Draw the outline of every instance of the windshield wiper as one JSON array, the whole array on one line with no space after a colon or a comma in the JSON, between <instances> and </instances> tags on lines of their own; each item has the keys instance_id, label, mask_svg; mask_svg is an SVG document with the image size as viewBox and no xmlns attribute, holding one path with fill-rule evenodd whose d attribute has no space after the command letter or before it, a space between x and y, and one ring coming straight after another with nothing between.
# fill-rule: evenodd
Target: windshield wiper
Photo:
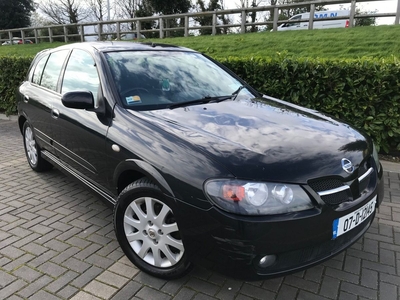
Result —
<instances>
[{"instance_id":1,"label":"windshield wiper","mask_svg":"<svg viewBox=\"0 0 400 300\"><path fill-rule=\"evenodd\" d=\"M217 96L213 97L207 96L200 99L193 100L169 105L167 108L171 109L193 105L200 104L204 104L212 102L218 102L233 98L232 97L232 95L227 95L225 96Z\"/></svg>"},{"instance_id":2,"label":"windshield wiper","mask_svg":"<svg viewBox=\"0 0 400 300\"><path fill-rule=\"evenodd\" d=\"M220 96L216 96L210 97L212 96L206 96L200 99L193 100L185 102L182 102L174 104L169 105L167 108L172 109L180 107L184 107L192 105L200 104L213 103L217 103L230 99L235 100L238 95L240 92L244 87L245 86L241 86L230 95Z\"/></svg>"},{"instance_id":3,"label":"windshield wiper","mask_svg":"<svg viewBox=\"0 0 400 300\"><path fill-rule=\"evenodd\" d=\"M236 98L239 94L242 89L246 87L242 85L243 86L240 86L237 90L233 92L231 96L233 97L232 100L235 100Z\"/></svg>"}]
</instances>

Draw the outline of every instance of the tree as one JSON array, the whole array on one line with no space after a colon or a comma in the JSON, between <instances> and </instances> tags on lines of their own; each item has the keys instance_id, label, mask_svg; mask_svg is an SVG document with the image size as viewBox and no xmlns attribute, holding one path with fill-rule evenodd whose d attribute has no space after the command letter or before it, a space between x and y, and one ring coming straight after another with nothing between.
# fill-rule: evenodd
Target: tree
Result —
<instances>
[{"instance_id":1,"label":"tree","mask_svg":"<svg viewBox=\"0 0 400 300\"><path fill-rule=\"evenodd\" d=\"M369 18L356 18L355 21L355 26L375 26L376 24L376 18L372 17L367 17ZM371 12L363 11L362 12L360 8L356 8L356 15L366 15L368 14L377 13L377 10Z\"/></svg>"},{"instance_id":2,"label":"tree","mask_svg":"<svg viewBox=\"0 0 400 300\"><path fill-rule=\"evenodd\" d=\"M39 5L40 9L47 18L50 19L49 24L76 24L82 21L88 17L89 13L88 9L83 6L80 0L45 0ZM79 32L77 26L68 26L68 34L78 34ZM79 40L79 38L71 38L71 40ZM56 30L61 30L57 28Z\"/></svg>"},{"instance_id":3,"label":"tree","mask_svg":"<svg viewBox=\"0 0 400 300\"><path fill-rule=\"evenodd\" d=\"M172 0L168 1L162 0L147 0L150 5L155 13L161 13L165 15L172 14L178 14L187 13L191 7L191 3L190 0Z\"/></svg>"},{"instance_id":4,"label":"tree","mask_svg":"<svg viewBox=\"0 0 400 300\"><path fill-rule=\"evenodd\" d=\"M0 10L1 14L0 23L0 29L8 29L28 27L30 24L30 17L31 13L35 10L34 8L34 4L32 0L0 0Z\"/></svg>"},{"instance_id":5,"label":"tree","mask_svg":"<svg viewBox=\"0 0 400 300\"><path fill-rule=\"evenodd\" d=\"M187 13L192 6L190 0L172 0L168 1L162 0L146 0L142 3L147 2L152 9L154 13L159 14L167 15L172 14L180 14ZM179 20L173 19L167 19L165 28L184 27L184 18L177 19ZM183 36L183 31L175 31L173 32L167 31L165 36Z\"/></svg>"},{"instance_id":6,"label":"tree","mask_svg":"<svg viewBox=\"0 0 400 300\"><path fill-rule=\"evenodd\" d=\"M222 2L221 4L219 0L210 0L207 6L205 4L204 0L197 0L197 11L205 12L223 9L222 6ZM194 20L198 22L201 26L211 26L212 24L212 16L206 16L202 17L195 17ZM200 29L200 34L203 35L209 35L212 33L212 29ZM229 20L222 16L217 17L222 21L223 24L228 24ZM224 32L220 29L222 28L217 28L217 34ZM227 32L225 31L224 31L225 34Z\"/></svg>"},{"instance_id":7,"label":"tree","mask_svg":"<svg viewBox=\"0 0 400 300\"><path fill-rule=\"evenodd\" d=\"M45 0L39 6L44 15L57 24L76 24L82 21L87 18L89 14L87 8L85 8L79 0Z\"/></svg>"}]
</instances>

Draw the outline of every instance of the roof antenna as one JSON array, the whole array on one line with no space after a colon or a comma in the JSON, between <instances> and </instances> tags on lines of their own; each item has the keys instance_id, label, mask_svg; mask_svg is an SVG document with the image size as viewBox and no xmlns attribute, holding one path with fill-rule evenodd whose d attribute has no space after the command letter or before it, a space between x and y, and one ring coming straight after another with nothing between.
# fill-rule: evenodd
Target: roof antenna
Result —
<instances>
[{"instance_id":1,"label":"roof antenna","mask_svg":"<svg viewBox=\"0 0 400 300\"><path fill-rule=\"evenodd\" d=\"M156 45L153 41L151 44L151 47L155 48L156 46Z\"/></svg>"}]
</instances>

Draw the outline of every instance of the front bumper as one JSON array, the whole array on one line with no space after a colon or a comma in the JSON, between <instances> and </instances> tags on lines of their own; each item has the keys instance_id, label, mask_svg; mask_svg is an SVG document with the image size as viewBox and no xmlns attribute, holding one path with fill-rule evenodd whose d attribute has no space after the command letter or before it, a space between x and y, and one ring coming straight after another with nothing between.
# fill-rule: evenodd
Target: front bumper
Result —
<instances>
[{"instance_id":1,"label":"front bumper","mask_svg":"<svg viewBox=\"0 0 400 300\"><path fill-rule=\"evenodd\" d=\"M332 238L332 225L333 221L362 206L377 195L376 209L383 200L383 180L381 172L374 192L363 199L361 199L349 210L336 210L326 205L306 211L284 215L264 217L246 217L229 214L216 208L204 211L181 202L182 208L179 213L180 227L188 257L196 263L232 277L248 280L257 280L289 274L315 265L336 255L353 244L366 232L374 220L375 212L358 226L335 239ZM267 255L274 255L274 261L271 265L264 267L259 266L260 259Z\"/></svg>"}]
</instances>

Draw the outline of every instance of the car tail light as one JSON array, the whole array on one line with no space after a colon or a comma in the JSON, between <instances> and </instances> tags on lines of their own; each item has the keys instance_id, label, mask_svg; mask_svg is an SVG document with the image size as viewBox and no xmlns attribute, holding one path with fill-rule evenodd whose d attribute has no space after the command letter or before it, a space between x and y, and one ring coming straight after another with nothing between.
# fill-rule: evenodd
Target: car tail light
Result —
<instances>
[{"instance_id":1,"label":"car tail light","mask_svg":"<svg viewBox=\"0 0 400 300\"><path fill-rule=\"evenodd\" d=\"M349 20L346 20L345 28L348 28L349 26Z\"/></svg>"}]
</instances>

